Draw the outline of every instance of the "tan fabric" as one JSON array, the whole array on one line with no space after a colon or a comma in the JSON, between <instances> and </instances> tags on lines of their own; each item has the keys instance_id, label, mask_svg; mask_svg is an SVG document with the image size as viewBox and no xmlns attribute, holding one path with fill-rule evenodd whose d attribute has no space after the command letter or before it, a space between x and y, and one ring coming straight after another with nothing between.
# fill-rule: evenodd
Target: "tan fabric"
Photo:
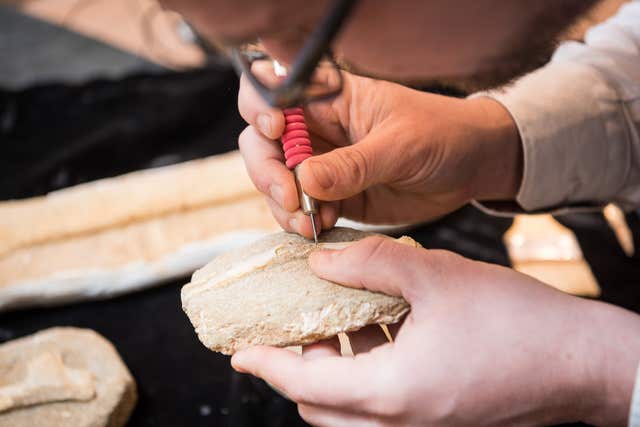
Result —
<instances>
[{"instance_id":1,"label":"tan fabric","mask_svg":"<svg viewBox=\"0 0 640 427\"><path fill-rule=\"evenodd\" d=\"M561 45L548 65L518 80L514 85L503 90L480 93L473 96L488 96L502 103L513 116L521 135L524 157L523 179L516 200L525 211L550 210L570 206L599 205L614 202L626 209L640 206L640 1L634 1L621 8L616 16L587 32L584 43L568 42Z\"/></svg>"}]
</instances>

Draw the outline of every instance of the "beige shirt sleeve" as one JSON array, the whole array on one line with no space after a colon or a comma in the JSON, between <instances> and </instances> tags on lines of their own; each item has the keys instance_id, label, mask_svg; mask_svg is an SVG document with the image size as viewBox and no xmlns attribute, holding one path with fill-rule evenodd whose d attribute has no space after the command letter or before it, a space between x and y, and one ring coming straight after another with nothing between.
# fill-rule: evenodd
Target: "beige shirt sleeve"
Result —
<instances>
[{"instance_id":1,"label":"beige shirt sleeve","mask_svg":"<svg viewBox=\"0 0 640 427\"><path fill-rule=\"evenodd\" d=\"M640 1L633 1L622 8L616 16L593 28L586 34L584 43L568 42L561 45L547 65L525 76L503 90L479 93L474 95L491 97L504 105L511 114L519 130L523 146L524 164L523 177L516 201L526 211L555 210L569 207L594 206L614 202L626 209L640 207Z\"/></svg>"},{"instance_id":2,"label":"beige shirt sleeve","mask_svg":"<svg viewBox=\"0 0 640 427\"><path fill-rule=\"evenodd\" d=\"M629 414L628 427L640 427L640 365L636 373L636 378L634 388L632 394L632 399L630 407Z\"/></svg>"}]
</instances>

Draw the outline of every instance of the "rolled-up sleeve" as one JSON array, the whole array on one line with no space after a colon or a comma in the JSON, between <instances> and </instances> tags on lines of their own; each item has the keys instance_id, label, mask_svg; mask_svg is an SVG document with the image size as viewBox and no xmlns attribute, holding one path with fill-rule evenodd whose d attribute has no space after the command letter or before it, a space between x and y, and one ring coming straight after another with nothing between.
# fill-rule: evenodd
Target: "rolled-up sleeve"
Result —
<instances>
[{"instance_id":1,"label":"rolled-up sleeve","mask_svg":"<svg viewBox=\"0 0 640 427\"><path fill-rule=\"evenodd\" d=\"M523 77L505 89L477 94L473 96L488 96L503 104L513 117L520 134L524 157L523 175L516 201L524 211L554 210L571 206L599 205L614 202L627 209L640 206L640 1L634 1L623 7L616 16L586 33L584 43L568 42L561 45L547 65Z\"/></svg>"},{"instance_id":2,"label":"rolled-up sleeve","mask_svg":"<svg viewBox=\"0 0 640 427\"><path fill-rule=\"evenodd\" d=\"M640 427L640 365L636 373L636 378L634 388L632 394L632 399L629 412L629 418L628 427Z\"/></svg>"}]
</instances>

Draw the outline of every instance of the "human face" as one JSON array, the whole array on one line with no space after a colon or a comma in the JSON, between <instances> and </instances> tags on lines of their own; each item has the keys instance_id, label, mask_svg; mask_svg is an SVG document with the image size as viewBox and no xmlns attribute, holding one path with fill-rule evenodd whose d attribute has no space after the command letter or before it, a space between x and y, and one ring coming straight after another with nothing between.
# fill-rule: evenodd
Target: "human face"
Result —
<instances>
[{"instance_id":1,"label":"human face","mask_svg":"<svg viewBox=\"0 0 640 427\"><path fill-rule=\"evenodd\" d=\"M422 83L432 81L467 82L468 87L497 85L537 66L554 45L557 35L593 4L595 0L458 0L400 0L393 2L382 0L360 0L333 46L335 57L353 72L408 83ZM290 62L331 5L329 0L319 0L303 3L291 0L163 0L164 4L184 14L204 36L216 40L234 43L259 37L270 54L285 63Z\"/></svg>"}]
</instances>

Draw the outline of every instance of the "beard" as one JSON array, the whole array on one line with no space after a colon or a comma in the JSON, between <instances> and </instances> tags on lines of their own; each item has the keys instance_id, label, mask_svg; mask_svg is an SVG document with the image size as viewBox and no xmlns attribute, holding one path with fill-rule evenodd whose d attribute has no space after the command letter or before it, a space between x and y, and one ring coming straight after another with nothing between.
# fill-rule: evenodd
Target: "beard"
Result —
<instances>
[{"instance_id":1,"label":"beard","mask_svg":"<svg viewBox=\"0 0 640 427\"><path fill-rule=\"evenodd\" d=\"M454 96L464 96L479 91L499 88L511 84L520 77L547 64L553 53L561 42L567 39L573 27L599 0L588 0L568 1L548 0L547 12L534 21L527 30L522 32L506 50L487 59L479 66L477 71L469 75L441 76L425 79L402 80L383 78L414 88ZM337 62L340 68L353 74L380 79L380 75L358 69L345 58L337 57Z\"/></svg>"}]
</instances>

